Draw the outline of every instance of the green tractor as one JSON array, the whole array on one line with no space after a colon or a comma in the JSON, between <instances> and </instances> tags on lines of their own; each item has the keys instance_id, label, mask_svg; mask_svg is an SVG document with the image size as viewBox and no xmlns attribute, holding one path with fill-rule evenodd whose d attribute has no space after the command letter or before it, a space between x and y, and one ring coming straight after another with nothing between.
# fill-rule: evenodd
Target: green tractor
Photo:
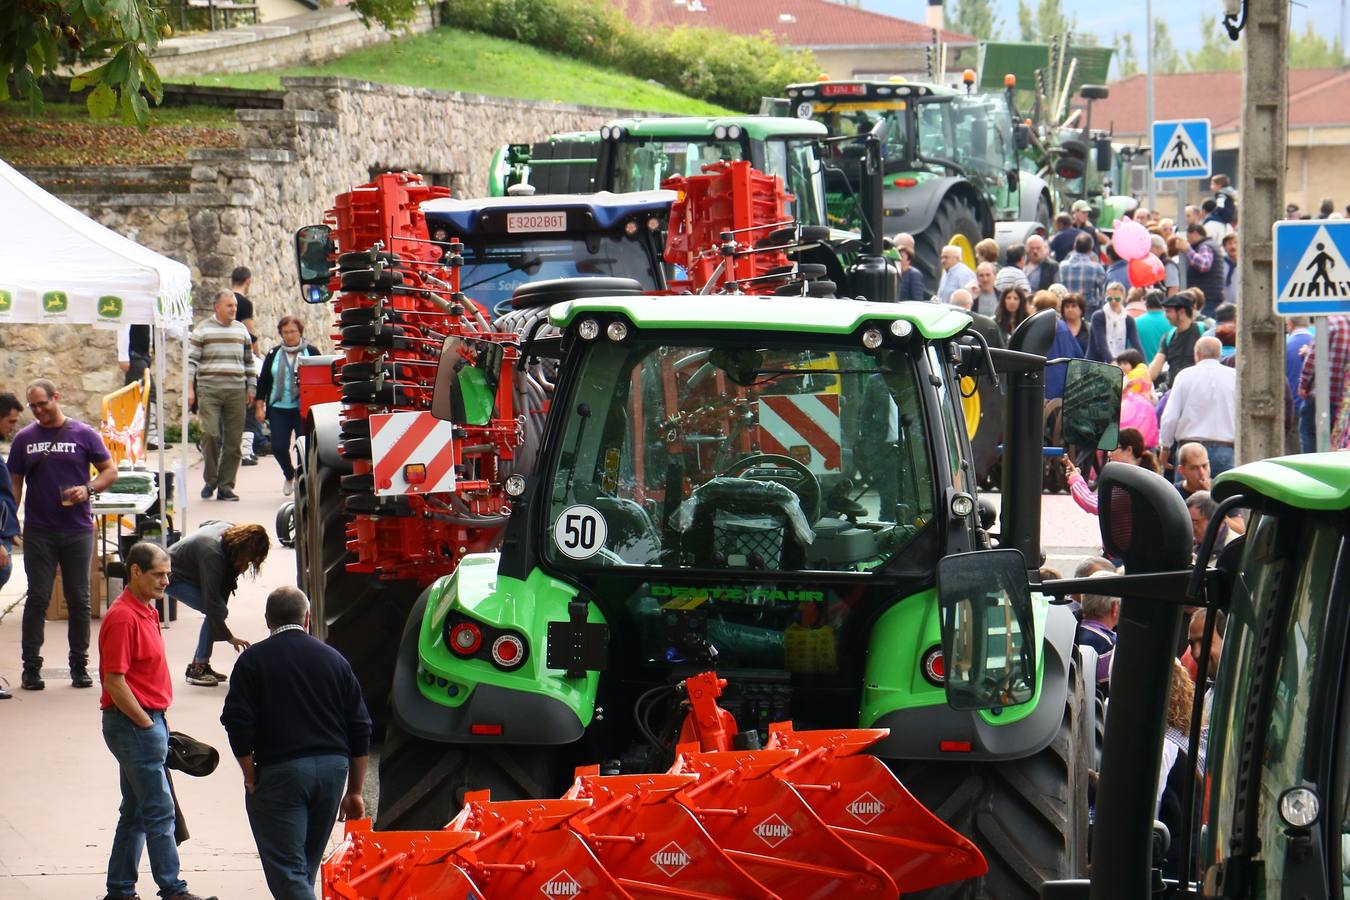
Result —
<instances>
[{"instance_id":1,"label":"green tractor","mask_svg":"<svg viewBox=\"0 0 1350 900\"><path fill-rule=\"evenodd\" d=\"M803 264L825 266L824 277L838 285L842 293L882 300L898 296L898 268L881 257L889 244L884 227L874 234L864 223L882 220L875 186L881 182L875 152L866 141L854 141L851 165L862 174L855 195L861 212L851 222L852 230L838 229L827 211L825 177L819 154L828 133L819 123L785 116L747 116L636 118L612 121L595 133L562 134L532 145L506 145L495 152L491 166L490 190L495 196L532 187L553 192L629 192L659 189L666 178L701 174L705 165L724 160L748 160L757 171L780 177L792 198L787 213L809 238L808 246L794 255ZM868 207L877 210L873 216L860 214Z\"/></svg>"},{"instance_id":2,"label":"green tractor","mask_svg":"<svg viewBox=\"0 0 1350 900\"><path fill-rule=\"evenodd\" d=\"M1080 591L1122 598L1120 618L1096 802L1091 877L1047 883L1041 896L1058 900L1145 900L1149 898L1341 898L1350 886L1350 692L1346 664L1350 643L1350 460L1341 452L1266 459L1232 469L1215 479L1212 496L1219 504L1191 562L1194 529L1188 511L1173 485L1137 466L1108 463L1098 483L1101 536L1108 553L1125 559L1125 576L1045 582L1035 590L1061 596ZM1037 608L1016 554L995 553L980 561L968 556L945 559L938 572L942 609L957 611L988 600L989 586L1020 617ZM1187 636L1198 665L1193 705L1181 714L1173 700L1173 680L1186 609L1206 610L1204 630ZM1002 638L999 629L966 616L966 633L947 627L949 669L970 668L982 643ZM1190 760L1167 803L1160 819L1160 762L1169 743L1171 758ZM1218 546L1229 517L1246 513L1245 534ZM1189 732L1175 723L1188 718Z\"/></svg>"},{"instance_id":3,"label":"green tractor","mask_svg":"<svg viewBox=\"0 0 1350 900\"><path fill-rule=\"evenodd\" d=\"M901 81L829 81L789 85L785 91L792 116L825 125L833 137L854 138L870 134L883 122L885 133L882 152L885 233L909 232L916 240L916 263L935 290L940 272L937 268L940 247L953 242L967 251L982 238L995 238L1002 246L1023 242L1033 233L1046 233L1055 210L1050 189L1040 175L1022 170L1018 155L1028 140L1027 128L1014 122L1006 96L965 92L937 85ZM844 227L858 227L865 181L847 142L835 145L836 153L827 165L827 197L832 220Z\"/></svg>"},{"instance_id":4,"label":"green tractor","mask_svg":"<svg viewBox=\"0 0 1350 900\"><path fill-rule=\"evenodd\" d=\"M987 643L980 670L981 699L952 691L969 673L946 664L936 577L944 557L988 554L995 509L977 493L962 403L961 379L1004 377L1007 388L1001 546L1021 548L1033 577L1039 564L1041 434L1045 371L1055 316L1048 311L1026 320L1006 350L988 349L964 313L941 305L725 295L574 298L548 310L558 341L525 345L525 356L554 355L560 365L534 466L506 483L513 508L499 552L470 554L422 594L408 619L399 648L380 775L378 829L440 828L460 808L467 790L490 788L494 799L555 796L576 766L598 762L606 773L653 772L669 766L684 716L678 686L684 678L713 668L728 685L719 703L735 717L748 748L775 721L791 720L797 728L859 726L890 729L875 751L923 803L979 845L989 873L941 896L1034 898L1042 880L1085 875L1088 776L1095 710L1074 643L1075 620L1069 609L1040 597ZM1066 374L1064 426L1081 443L1112 442L1121 386L1118 369L1075 359ZM464 413L465 360L452 352L438 368L433 414L453 422Z\"/></svg>"}]
</instances>

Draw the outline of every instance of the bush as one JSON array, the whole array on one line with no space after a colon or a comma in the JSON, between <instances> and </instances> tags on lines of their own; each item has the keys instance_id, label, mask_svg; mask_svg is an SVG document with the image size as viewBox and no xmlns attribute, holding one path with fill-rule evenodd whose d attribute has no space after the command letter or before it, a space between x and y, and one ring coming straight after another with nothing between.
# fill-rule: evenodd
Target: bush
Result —
<instances>
[{"instance_id":1,"label":"bush","mask_svg":"<svg viewBox=\"0 0 1350 900\"><path fill-rule=\"evenodd\" d=\"M642 29L633 25L605 0L445 0L446 22L452 26L487 33L616 69L636 77L652 80L692 97L750 113L757 110L761 96L779 96L787 83L814 80L820 69L809 51L795 51L781 47L769 33L754 37L739 36L712 29L687 27Z\"/></svg>"}]
</instances>

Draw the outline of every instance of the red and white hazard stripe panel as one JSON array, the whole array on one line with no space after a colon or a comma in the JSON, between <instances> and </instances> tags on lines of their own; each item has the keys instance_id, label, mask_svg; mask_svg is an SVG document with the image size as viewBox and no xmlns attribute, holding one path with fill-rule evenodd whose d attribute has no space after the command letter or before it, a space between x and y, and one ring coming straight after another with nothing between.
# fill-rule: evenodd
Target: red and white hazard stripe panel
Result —
<instances>
[{"instance_id":1,"label":"red and white hazard stripe panel","mask_svg":"<svg viewBox=\"0 0 1350 900\"><path fill-rule=\"evenodd\" d=\"M758 405L760 447L762 452L787 455L806 465L815 474L838 472L841 468L841 432L839 395L835 393L761 396Z\"/></svg>"},{"instance_id":2,"label":"red and white hazard stripe panel","mask_svg":"<svg viewBox=\"0 0 1350 900\"><path fill-rule=\"evenodd\" d=\"M429 411L406 411L370 415L371 443L375 491L376 495L387 496L421 493L440 493L453 491L455 486L454 461L452 450L453 423L436 419Z\"/></svg>"}]
</instances>

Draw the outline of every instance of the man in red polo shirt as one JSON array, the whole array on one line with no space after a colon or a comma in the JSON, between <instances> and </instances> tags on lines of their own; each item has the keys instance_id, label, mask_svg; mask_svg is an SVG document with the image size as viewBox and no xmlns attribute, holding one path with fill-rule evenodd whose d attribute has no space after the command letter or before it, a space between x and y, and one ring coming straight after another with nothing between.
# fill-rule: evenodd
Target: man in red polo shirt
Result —
<instances>
[{"instance_id":1,"label":"man in red polo shirt","mask_svg":"<svg viewBox=\"0 0 1350 900\"><path fill-rule=\"evenodd\" d=\"M173 698L156 603L164 597L170 574L170 556L158 546L144 541L133 546L126 555L127 584L104 618L99 634L102 728L105 743L119 763L122 801L108 865L106 900L130 900L134 899L142 845L147 848L151 870L161 897L171 900L203 900L190 892L179 874L179 858L174 835L175 810L165 771L169 732L164 715Z\"/></svg>"}]
</instances>

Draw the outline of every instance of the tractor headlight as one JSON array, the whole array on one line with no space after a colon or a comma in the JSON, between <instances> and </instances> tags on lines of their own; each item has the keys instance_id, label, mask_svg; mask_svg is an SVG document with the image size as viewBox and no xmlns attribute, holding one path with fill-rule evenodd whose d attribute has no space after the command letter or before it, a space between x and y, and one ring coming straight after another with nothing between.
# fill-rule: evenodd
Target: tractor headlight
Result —
<instances>
[{"instance_id":1,"label":"tractor headlight","mask_svg":"<svg viewBox=\"0 0 1350 900\"><path fill-rule=\"evenodd\" d=\"M727 128L727 138L731 140L738 140L741 138L743 131L739 125L732 125Z\"/></svg>"},{"instance_id":2,"label":"tractor headlight","mask_svg":"<svg viewBox=\"0 0 1350 900\"><path fill-rule=\"evenodd\" d=\"M881 346L883 339L881 331L875 328L870 328L863 333L862 338L862 343L865 348L870 349L876 349Z\"/></svg>"},{"instance_id":3,"label":"tractor headlight","mask_svg":"<svg viewBox=\"0 0 1350 900\"><path fill-rule=\"evenodd\" d=\"M507 495L513 497L518 497L524 494L527 486L526 479L521 474L512 474L505 479L504 484L504 489Z\"/></svg>"},{"instance_id":4,"label":"tractor headlight","mask_svg":"<svg viewBox=\"0 0 1350 900\"><path fill-rule=\"evenodd\" d=\"M890 324L889 329L892 335L897 338L906 338L912 333L913 329L912 325L908 321L902 320L895 320Z\"/></svg>"},{"instance_id":5,"label":"tractor headlight","mask_svg":"<svg viewBox=\"0 0 1350 900\"><path fill-rule=\"evenodd\" d=\"M599 324L593 319L586 319L581 322L578 327L578 333L581 338L588 341L593 340L599 335Z\"/></svg>"},{"instance_id":6,"label":"tractor headlight","mask_svg":"<svg viewBox=\"0 0 1350 900\"><path fill-rule=\"evenodd\" d=\"M963 493L958 493L953 496L950 504L952 515L957 518L963 519L968 517L974 512L974 500L970 495Z\"/></svg>"},{"instance_id":7,"label":"tractor headlight","mask_svg":"<svg viewBox=\"0 0 1350 900\"><path fill-rule=\"evenodd\" d=\"M599 133L602 140L609 140L611 135L611 130L610 126L606 125L601 127Z\"/></svg>"},{"instance_id":8,"label":"tractor headlight","mask_svg":"<svg viewBox=\"0 0 1350 900\"><path fill-rule=\"evenodd\" d=\"M728 129L724 126L719 125L714 128L713 132L713 136L717 141L726 140L728 136Z\"/></svg>"},{"instance_id":9,"label":"tractor headlight","mask_svg":"<svg viewBox=\"0 0 1350 900\"><path fill-rule=\"evenodd\" d=\"M607 335L611 341L620 342L624 340L628 335L628 328L622 321L613 321L607 326L606 331Z\"/></svg>"}]
</instances>

